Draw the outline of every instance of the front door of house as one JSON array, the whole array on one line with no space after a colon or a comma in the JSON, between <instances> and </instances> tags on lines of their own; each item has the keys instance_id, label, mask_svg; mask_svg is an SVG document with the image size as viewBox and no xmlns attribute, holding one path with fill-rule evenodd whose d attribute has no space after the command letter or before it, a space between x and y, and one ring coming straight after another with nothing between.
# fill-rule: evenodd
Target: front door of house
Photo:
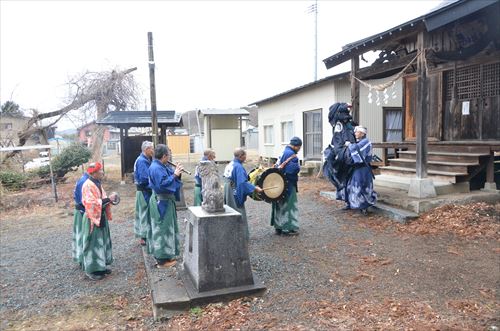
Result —
<instances>
[{"instance_id":1,"label":"front door of house","mask_svg":"<svg viewBox=\"0 0 500 331\"><path fill-rule=\"evenodd\" d=\"M322 145L322 109L307 111L303 113L304 133L304 140L303 144L304 150L304 160L321 160L322 156L321 154L323 146Z\"/></svg>"}]
</instances>

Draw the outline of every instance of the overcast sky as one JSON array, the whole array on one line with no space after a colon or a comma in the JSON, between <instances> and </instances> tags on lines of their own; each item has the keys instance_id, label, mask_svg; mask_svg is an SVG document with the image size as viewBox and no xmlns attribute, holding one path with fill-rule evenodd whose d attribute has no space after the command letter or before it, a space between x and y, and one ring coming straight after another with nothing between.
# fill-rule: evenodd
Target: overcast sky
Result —
<instances>
[{"instance_id":1,"label":"overcast sky","mask_svg":"<svg viewBox=\"0 0 500 331\"><path fill-rule=\"evenodd\" d=\"M11 99L25 109L35 108L42 112L54 110L64 106L67 78L88 70L95 71L134 67L138 68L134 75L141 89L139 110L149 109L149 80L147 42L147 31L153 31L156 71L157 108L161 110L174 109L181 112L198 108L234 108L243 106L310 82L314 79L314 15L306 12L313 1L56 1L22 1L0 0L0 95L2 104ZM439 4L440 0L394 1L323 1L319 0L318 8L318 79L350 69L348 63L328 71L321 60L339 51L343 45L383 31L426 13ZM68 120L58 126L63 129L74 126Z\"/></svg>"}]
</instances>

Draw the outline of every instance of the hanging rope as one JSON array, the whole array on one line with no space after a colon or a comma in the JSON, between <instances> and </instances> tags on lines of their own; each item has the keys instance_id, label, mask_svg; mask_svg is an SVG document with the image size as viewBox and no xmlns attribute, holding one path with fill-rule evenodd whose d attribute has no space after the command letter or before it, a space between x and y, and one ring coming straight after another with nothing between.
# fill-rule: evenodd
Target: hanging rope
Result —
<instances>
[{"instance_id":1,"label":"hanging rope","mask_svg":"<svg viewBox=\"0 0 500 331\"><path fill-rule=\"evenodd\" d=\"M403 76L405 72L413 62L415 62L419 56L423 53L425 54L425 48L424 50L420 50L417 54L400 72L395 75L391 76L392 78L387 82L379 84L373 85L362 80L361 80L352 74L351 75L351 76L363 85L371 90L372 89L379 91L384 91L389 87L394 84L397 80ZM425 55L424 57L424 62L425 60Z\"/></svg>"}]
</instances>

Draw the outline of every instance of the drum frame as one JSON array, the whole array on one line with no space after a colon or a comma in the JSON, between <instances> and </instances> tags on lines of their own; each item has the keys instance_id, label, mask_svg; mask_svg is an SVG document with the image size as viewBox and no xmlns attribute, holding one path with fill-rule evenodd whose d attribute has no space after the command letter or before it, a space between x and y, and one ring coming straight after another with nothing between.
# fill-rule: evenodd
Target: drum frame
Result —
<instances>
[{"instance_id":1,"label":"drum frame","mask_svg":"<svg viewBox=\"0 0 500 331\"><path fill-rule=\"evenodd\" d=\"M283 192L276 198L271 198L266 195L264 191L260 193L257 193L258 197L262 200L269 203L282 201L286 196L287 194L288 186L288 182L286 177L282 171L280 169L276 168L268 168L261 174L257 180L257 186L263 188L264 177L265 178L264 174L273 173L277 173L283 178L284 184Z\"/></svg>"}]
</instances>

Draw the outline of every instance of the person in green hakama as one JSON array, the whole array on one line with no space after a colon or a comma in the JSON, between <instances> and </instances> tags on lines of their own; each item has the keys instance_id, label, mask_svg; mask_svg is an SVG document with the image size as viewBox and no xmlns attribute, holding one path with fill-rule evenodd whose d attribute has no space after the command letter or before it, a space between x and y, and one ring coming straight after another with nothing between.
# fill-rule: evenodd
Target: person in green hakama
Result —
<instances>
[{"instance_id":1,"label":"person in green hakama","mask_svg":"<svg viewBox=\"0 0 500 331\"><path fill-rule=\"evenodd\" d=\"M300 171L299 161L297 155L302 146L301 138L293 137L285 148L282 154L278 159L275 166L283 171L288 183L288 189L285 198L281 201L272 203L271 224L275 229L276 234L283 235L297 235L299 227L298 221L297 192L298 174Z\"/></svg>"},{"instance_id":2,"label":"person in green hakama","mask_svg":"<svg viewBox=\"0 0 500 331\"><path fill-rule=\"evenodd\" d=\"M85 208L85 212L82 222L82 243L83 247L82 258L82 267L87 277L93 280L99 280L112 271L106 267L113 262L112 251L112 246L109 225L108 221L112 220L110 201L117 199L116 194L111 194L109 199L101 185L101 181L104 176L101 163L97 162L88 168L89 177L84 183L82 187L82 202Z\"/></svg>"},{"instance_id":3,"label":"person in green hakama","mask_svg":"<svg viewBox=\"0 0 500 331\"><path fill-rule=\"evenodd\" d=\"M82 176L77 182L75 186L74 193L74 199L75 205L73 222L72 243L72 255L73 261L77 263L81 266L82 262L82 252L83 248L82 241L82 224L83 216L85 209L82 203L82 187L85 181L89 178L89 174L86 171Z\"/></svg>"},{"instance_id":4,"label":"person in green hakama","mask_svg":"<svg viewBox=\"0 0 500 331\"><path fill-rule=\"evenodd\" d=\"M195 173L195 177L194 198L194 206L201 206L202 202L202 181L198 171L198 167L196 167ZM201 159L201 161L214 161L215 159L215 153L212 149L208 149L204 151L204 155Z\"/></svg>"},{"instance_id":5,"label":"person in green hakama","mask_svg":"<svg viewBox=\"0 0 500 331\"><path fill-rule=\"evenodd\" d=\"M180 191L182 184L181 179L182 165L178 164L175 170L168 165L170 154L168 147L163 144L158 144L154 151L155 158L148 170L150 186L153 192L149 202L149 214L151 222L151 230L147 240L151 242L151 253L157 261L157 267L162 268L170 267L176 264L176 258L180 254L179 243L179 234L175 202L180 200Z\"/></svg>"},{"instance_id":6,"label":"person in green hakama","mask_svg":"<svg viewBox=\"0 0 500 331\"><path fill-rule=\"evenodd\" d=\"M148 206L152 191L149 185L148 169L149 169L154 152L153 142L148 141L144 141L141 147L142 153L139 155L134 164L134 182L136 186L136 193L135 216L134 229L135 237L140 239L140 245L146 245L146 240L149 229L151 225L149 218L149 210Z\"/></svg>"}]
</instances>

